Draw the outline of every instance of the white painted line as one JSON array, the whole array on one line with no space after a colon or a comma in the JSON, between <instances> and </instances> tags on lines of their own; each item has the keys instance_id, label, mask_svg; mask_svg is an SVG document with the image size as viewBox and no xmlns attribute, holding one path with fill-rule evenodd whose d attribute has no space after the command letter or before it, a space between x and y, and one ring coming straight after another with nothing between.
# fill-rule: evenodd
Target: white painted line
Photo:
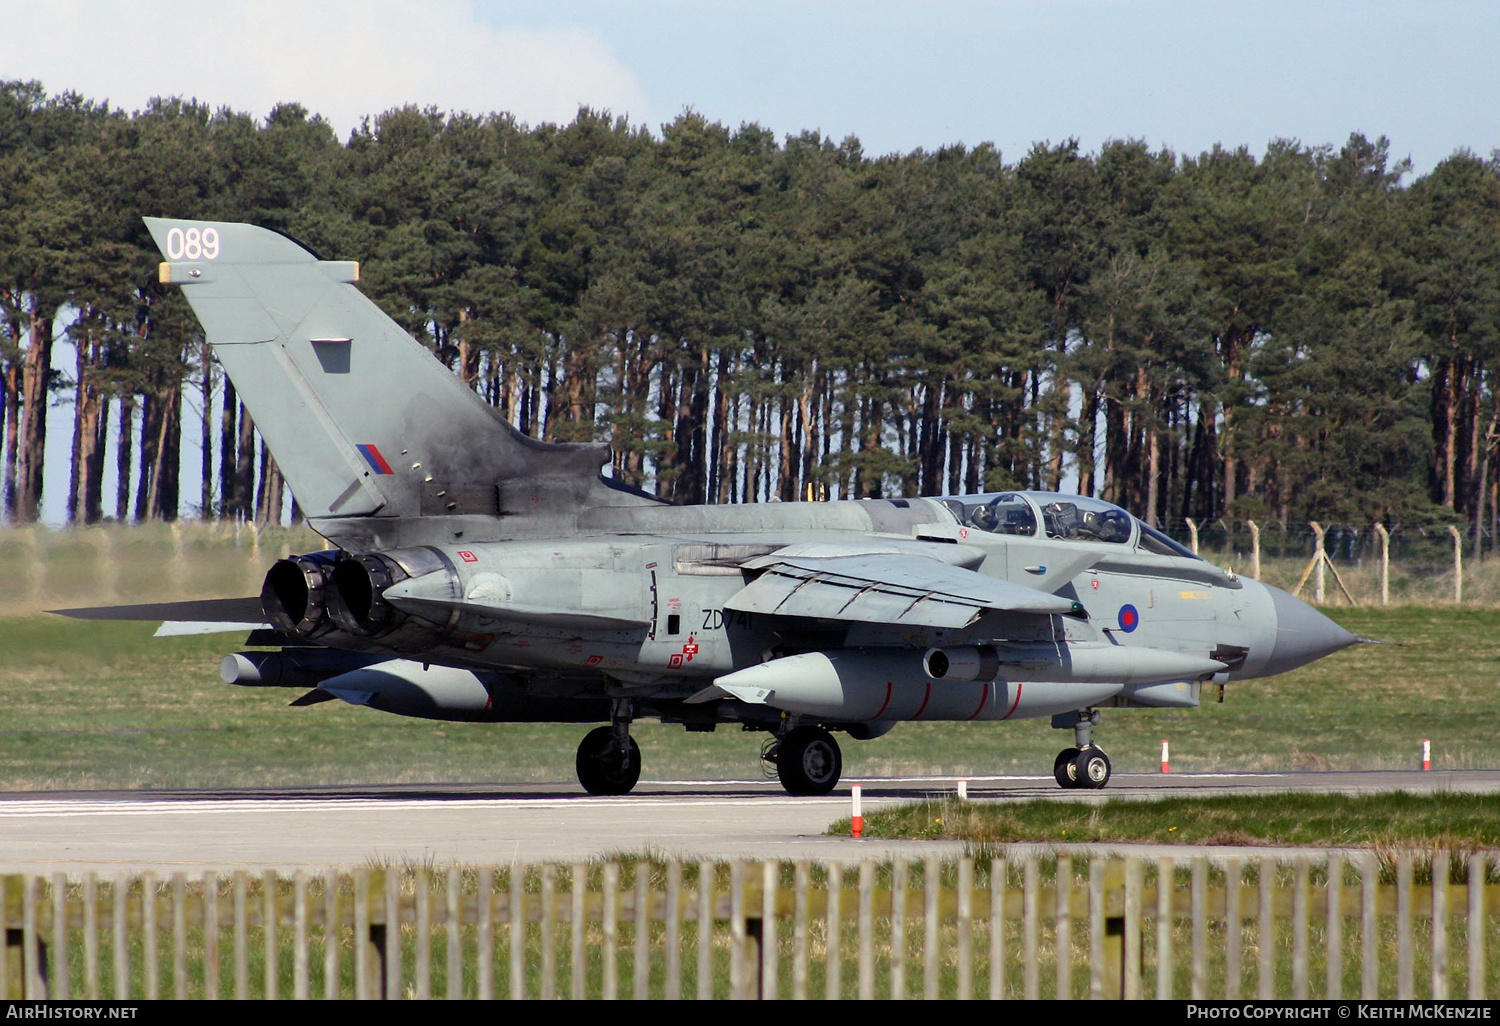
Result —
<instances>
[{"instance_id":1,"label":"white painted line","mask_svg":"<svg viewBox=\"0 0 1500 1026\"><path fill-rule=\"evenodd\" d=\"M468 810L487 811L539 809L648 808L675 807L692 809L758 806L813 806L842 807L844 797L804 798L774 796L727 799L708 799L686 796L680 797L606 798L525 798L445 800L398 800L356 799L291 800L120 801L64 800L17 801L0 804L0 819L37 817L185 815L256 812L265 813L428 811ZM901 799L883 799L887 804Z\"/></svg>"}]
</instances>

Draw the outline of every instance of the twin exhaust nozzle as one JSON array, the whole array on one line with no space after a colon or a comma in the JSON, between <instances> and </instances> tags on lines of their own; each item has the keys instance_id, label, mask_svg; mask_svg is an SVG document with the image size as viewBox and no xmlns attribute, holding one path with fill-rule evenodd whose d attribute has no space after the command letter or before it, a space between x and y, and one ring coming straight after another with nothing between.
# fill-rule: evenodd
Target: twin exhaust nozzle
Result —
<instances>
[{"instance_id":1,"label":"twin exhaust nozzle","mask_svg":"<svg viewBox=\"0 0 1500 1026\"><path fill-rule=\"evenodd\" d=\"M362 637L378 636L397 624L403 616L383 599L384 590L407 575L396 562L379 555L350 556L335 550L288 557L277 561L267 573L261 592L262 610L268 621L281 633L295 638L311 638L337 628Z\"/></svg>"}]
</instances>

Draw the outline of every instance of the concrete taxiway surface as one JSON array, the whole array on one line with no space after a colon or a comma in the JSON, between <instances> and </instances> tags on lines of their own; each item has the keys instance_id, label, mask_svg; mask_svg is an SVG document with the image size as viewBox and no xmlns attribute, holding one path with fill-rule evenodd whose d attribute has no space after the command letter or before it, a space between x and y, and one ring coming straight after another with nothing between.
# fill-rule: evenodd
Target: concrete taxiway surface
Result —
<instances>
[{"instance_id":1,"label":"concrete taxiway surface","mask_svg":"<svg viewBox=\"0 0 1500 1026\"><path fill-rule=\"evenodd\" d=\"M830 823L850 814L849 784L862 783L865 810L933 795L952 794L957 783L949 777L850 781L826 798L789 798L775 783L706 781L643 782L630 797L589 797L575 785L416 785L215 791L13 793L0 795L0 871L107 872L158 869L202 870L346 867L408 862L423 865L567 862L638 852L693 858L809 858L835 860L961 854L960 842L894 842L821 836ZM1439 771L1196 775L1117 775L1105 792L1064 792L1048 777L987 777L968 780L970 798L990 802L1036 799L1093 803L1108 798L1148 799L1170 795L1252 794L1291 790L1349 794L1391 790L1500 793L1500 771Z\"/></svg>"}]
</instances>

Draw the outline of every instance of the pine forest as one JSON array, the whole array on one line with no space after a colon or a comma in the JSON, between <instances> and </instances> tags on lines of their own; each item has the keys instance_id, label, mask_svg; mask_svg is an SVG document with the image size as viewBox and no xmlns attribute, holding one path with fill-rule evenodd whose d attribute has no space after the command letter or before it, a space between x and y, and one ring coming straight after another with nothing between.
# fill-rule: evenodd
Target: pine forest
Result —
<instances>
[{"instance_id":1,"label":"pine forest","mask_svg":"<svg viewBox=\"0 0 1500 1026\"><path fill-rule=\"evenodd\" d=\"M372 117L342 140L317 114L289 103L263 117L171 98L133 112L15 80L0 83L0 500L8 523L36 521L44 490L66 487L69 522L231 518L268 522L296 507L179 292L156 283L157 256L141 215L252 222L286 232L326 258L361 261L364 291L518 428L543 439L609 441L615 478L685 504L932 495L1025 487L1101 495L1164 527L1185 518L1463 527L1489 532L1500 496L1500 248L1500 162L1461 150L1420 176L1381 139L1355 134L1339 145L1274 139L1260 152L1230 143L1193 156L1122 139L1085 153L1072 139L1006 155L984 145L872 156L854 139L714 123L688 110L655 131L585 108L570 124L529 126L510 117L403 108ZM44 466L48 431L73 436L68 472ZM183 493L185 461L200 460L201 487Z\"/></svg>"}]
</instances>

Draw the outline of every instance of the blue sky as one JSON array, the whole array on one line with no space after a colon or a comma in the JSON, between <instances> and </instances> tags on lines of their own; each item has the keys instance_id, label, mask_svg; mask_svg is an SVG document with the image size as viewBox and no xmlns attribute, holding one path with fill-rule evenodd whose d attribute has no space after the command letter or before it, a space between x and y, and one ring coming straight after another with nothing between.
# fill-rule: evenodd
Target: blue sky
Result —
<instances>
[{"instance_id":1,"label":"blue sky","mask_svg":"<svg viewBox=\"0 0 1500 1026\"><path fill-rule=\"evenodd\" d=\"M782 135L815 128L837 139L856 134L871 153L991 141L1012 161L1034 142L1077 136L1088 150L1111 137L1135 137L1193 154L1219 142L1261 150L1272 137L1339 144L1352 131L1385 136L1423 172L1461 145L1486 155L1500 143L1500 4L1470 0L1118 0L998 0L994 2L590 0L426 0L259 0L253 4L196 0L0 0L7 45L0 49L0 77L40 78L52 90L71 88L133 109L154 94L179 93L263 115L278 100L298 99L346 131L362 116L405 101L472 110L509 110L530 121L566 119L581 101L656 127L688 106L732 126L752 120Z\"/></svg>"},{"instance_id":2,"label":"blue sky","mask_svg":"<svg viewBox=\"0 0 1500 1026\"><path fill-rule=\"evenodd\" d=\"M194 0L0 0L0 78L40 79L53 92L69 89L134 110L154 95L178 94L263 115L278 101L295 100L327 116L343 134L365 117L404 102L475 111L509 110L527 122L568 119L582 102L657 128L688 107L731 126L754 121L782 136L811 128L837 139L854 134L870 154L992 141L1011 162L1037 141L1077 137L1087 151L1111 137L1132 137L1192 155L1219 143L1262 151L1273 137L1338 145L1353 131L1388 136L1395 157L1409 156L1420 174L1462 146L1486 156L1500 144L1500 4L1463 0L1315 0L1230 3L1217 0L1053 0L1049 2L944 2L581 0L518 3L499 0L259 0L253 4ZM62 520L71 420L60 408L50 429L45 518ZM184 447L182 485L185 496L197 495L197 451Z\"/></svg>"},{"instance_id":3,"label":"blue sky","mask_svg":"<svg viewBox=\"0 0 1500 1026\"><path fill-rule=\"evenodd\" d=\"M960 3L606 3L563 0L527 17L522 4L480 4L481 17L493 23L590 25L635 75L646 102L644 117L656 124L688 105L727 124L756 120L782 134L813 127L837 138L854 133L871 153L991 141L1012 161L1036 142L1077 136L1088 150L1113 137L1135 137L1195 154L1219 142L1261 150L1272 137L1339 143L1352 131L1390 136L1394 150L1424 171L1462 145L1486 154L1500 142L1499 4L1471 2L1237 2L1165 0Z\"/></svg>"}]
</instances>

